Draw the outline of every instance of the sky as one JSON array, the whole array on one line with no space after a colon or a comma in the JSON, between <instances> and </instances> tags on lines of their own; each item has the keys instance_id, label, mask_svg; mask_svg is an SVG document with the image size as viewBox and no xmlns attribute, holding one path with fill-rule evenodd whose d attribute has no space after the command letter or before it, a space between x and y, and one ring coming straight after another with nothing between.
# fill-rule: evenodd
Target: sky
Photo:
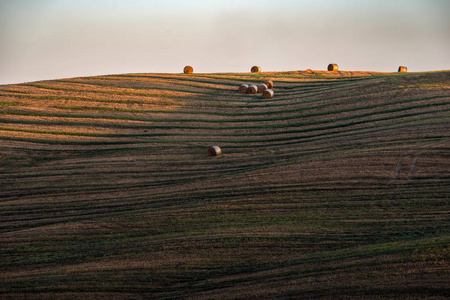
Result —
<instances>
[{"instance_id":1,"label":"sky","mask_svg":"<svg viewBox=\"0 0 450 300\"><path fill-rule=\"evenodd\" d=\"M41 80L100 75L134 73L181 73L185 65L192 65L196 73L249 72L253 65L261 66L262 71L325 70L329 63L337 63L340 70L395 72L400 65L407 66L409 72L450 70L450 0L296 0L44 0L0 0L0 84L21 83Z\"/></svg>"}]
</instances>

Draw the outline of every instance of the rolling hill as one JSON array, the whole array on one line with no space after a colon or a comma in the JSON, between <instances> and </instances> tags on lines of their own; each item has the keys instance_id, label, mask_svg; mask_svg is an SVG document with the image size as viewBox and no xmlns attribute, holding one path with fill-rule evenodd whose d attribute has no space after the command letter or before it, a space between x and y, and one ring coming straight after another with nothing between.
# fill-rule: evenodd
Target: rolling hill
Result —
<instances>
[{"instance_id":1,"label":"rolling hill","mask_svg":"<svg viewBox=\"0 0 450 300\"><path fill-rule=\"evenodd\" d=\"M194 298L198 299L313 298L445 297L450 295L450 204L450 71L402 73L293 71L272 73L168 74L127 74L76 78L0 86L0 298L130 298ZM259 83L268 78L274 81L274 99L239 94L238 88L241 83ZM221 146L223 156L209 157L206 150L212 145Z\"/></svg>"}]
</instances>

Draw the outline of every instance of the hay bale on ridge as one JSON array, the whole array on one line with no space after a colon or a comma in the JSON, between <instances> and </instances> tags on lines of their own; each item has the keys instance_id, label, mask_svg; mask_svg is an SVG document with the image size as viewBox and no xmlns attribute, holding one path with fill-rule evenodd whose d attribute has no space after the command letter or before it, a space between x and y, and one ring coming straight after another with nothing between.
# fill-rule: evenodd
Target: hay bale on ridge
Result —
<instances>
[{"instance_id":1,"label":"hay bale on ridge","mask_svg":"<svg viewBox=\"0 0 450 300\"><path fill-rule=\"evenodd\" d=\"M264 91L263 91L262 95L264 99L268 99L273 98L274 94L273 90L272 89L268 89Z\"/></svg>"},{"instance_id":2,"label":"hay bale on ridge","mask_svg":"<svg viewBox=\"0 0 450 300\"><path fill-rule=\"evenodd\" d=\"M338 71L338 65L336 64L329 64L328 67L328 71Z\"/></svg>"},{"instance_id":3,"label":"hay bale on ridge","mask_svg":"<svg viewBox=\"0 0 450 300\"><path fill-rule=\"evenodd\" d=\"M208 155L211 156L220 156L222 153L222 151L220 147L215 145L208 148Z\"/></svg>"},{"instance_id":4,"label":"hay bale on ridge","mask_svg":"<svg viewBox=\"0 0 450 300\"><path fill-rule=\"evenodd\" d=\"M399 72L407 72L407 67L403 66L399 66L398 71Z\"/></svg>"},{"instance_id":5,"label":"hay bale on ridge","mask_svg":"<svg viewBox=\"0 0 450 300\"><path fill-rule=\"evenodd\" d=\"M268 87L267 85L263 83L263 84L258 85L257 88L257 92L259 93L261 93L269 88Z\"/></svg>"},{"instance_id":6,"label":"hay bale on ridge","mask_svg":"<svg viewBox=\"0 0 450 300\"><path fill-rule=\"evenodd\" d=\"M189 74L193 73L194 70L192 66L185 66L184 71L185 74Z\"/></svg>"},{"instance_id":7,"label":"hay bale on ridge","mask_svg":"<svg viewBox=\"0 0 450 300\"><path fill-rule=\"evenodd\" d=\"M257 94L258 89L256 85L251 85L247 88L246 93L249 94Z\"/></svg>"},{"instance_id":8,"label":"hay bale on ridge","mask_svg":"<svg viewBox=\"0 0 450 300\"><path fill-rule=\"evenodd\" d=\"M251 69L251 73L259 73L261 72L261 68L258 66L253 66Z\"/></svg>"}]
</instances>

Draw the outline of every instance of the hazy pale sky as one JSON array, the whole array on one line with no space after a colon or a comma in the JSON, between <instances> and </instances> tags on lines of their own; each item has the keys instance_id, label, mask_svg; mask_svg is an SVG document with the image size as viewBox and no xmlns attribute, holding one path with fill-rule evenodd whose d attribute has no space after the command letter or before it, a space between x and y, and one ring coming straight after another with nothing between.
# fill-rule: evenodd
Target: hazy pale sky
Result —
<instances>
[{"instance_id":1,"label":"hazy pale sky","mask_svg":"<svg viewBox=\"0 0 450 300\"><path fill-rule=\"evenodd\" d=\"M338 63L340 70L354 70L395 72L400 65L408 66L408 71L428 71L450 69L450 0L232 0L0 0L0 84L14 83L82 76L145 72L150 73L180 73L185 65L192 65L195 71L200 73L221 72L249 72L252 65L259 65L263 71L284 71L312 69L325 70L329 63Z\"/></svg>"}]
</instances>

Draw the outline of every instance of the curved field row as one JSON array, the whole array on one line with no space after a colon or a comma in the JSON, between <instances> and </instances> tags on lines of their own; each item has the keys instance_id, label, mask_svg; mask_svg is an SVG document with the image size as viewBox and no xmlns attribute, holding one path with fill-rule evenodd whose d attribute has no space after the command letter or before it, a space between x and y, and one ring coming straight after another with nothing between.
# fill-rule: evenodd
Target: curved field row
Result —
<instances>
[{"instance_id":1,"label":"curved field row","mask_svg":"<svg viewBox=\"0 0 450 300\"><path fill-rule=\"evenodd\" d=\"M27 298L228 298L403 297L443 297L448 294L449 256L450 109L450 75L449 71L407 74L307 71L253 74L130 74L79 78L0 86L0 263L0 297ZM241 95L237 90L241 83L261 83L266 78L274 79L274 99L264 99L260 95ZM207 152L209 145L220 145L223 156L209 157Z\"/></svg>"}]
</instances>

